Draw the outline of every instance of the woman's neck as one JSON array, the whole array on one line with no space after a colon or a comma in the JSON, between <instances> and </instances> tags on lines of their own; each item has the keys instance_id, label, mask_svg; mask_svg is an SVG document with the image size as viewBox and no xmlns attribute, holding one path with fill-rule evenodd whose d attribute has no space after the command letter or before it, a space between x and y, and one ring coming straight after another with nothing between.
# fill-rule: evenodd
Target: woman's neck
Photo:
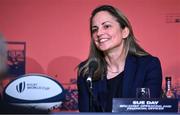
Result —
<instances>
[{"instance_id":1,"label":"woman's neck","mask_svg":"<svg viewBox=\"0 0 180 115\"><path fill-rule=\"evenodd\" d=\"M122 49L117 49L113 51L107 52L103 55L105 55L105 59L107 63L107 78L109 79L114 77L118 74L122 72L124 69L126 56L126 52L124 48L120 48Z\"/></svg>"}]
</instances>

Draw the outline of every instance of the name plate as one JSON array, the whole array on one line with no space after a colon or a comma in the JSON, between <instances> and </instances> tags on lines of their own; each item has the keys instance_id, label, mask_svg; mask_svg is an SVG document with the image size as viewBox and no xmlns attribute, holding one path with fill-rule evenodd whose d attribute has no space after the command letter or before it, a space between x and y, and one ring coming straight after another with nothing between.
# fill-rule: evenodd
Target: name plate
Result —
<instances>
[{"instance_id":1,"label":"name plate","mask_svg":"<svg viewBox=\"0 0 180 115\"><path fill-rule=\"evenodd\" d=\"M152 98L148 99L144 99L128 98L115 98L114 97L113 102L112 112L178 112L178 99L154 99L156 98L150 99Z\"/></svg>"}]
</instances>

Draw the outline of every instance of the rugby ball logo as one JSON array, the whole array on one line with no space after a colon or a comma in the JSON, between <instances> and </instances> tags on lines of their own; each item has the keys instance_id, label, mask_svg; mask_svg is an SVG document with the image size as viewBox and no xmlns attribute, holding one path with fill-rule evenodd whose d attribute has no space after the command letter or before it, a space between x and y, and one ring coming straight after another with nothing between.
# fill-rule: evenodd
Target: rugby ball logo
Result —
<instances>
[{"instance_id":1,"label":"rugby ball logo","mask_svg":"<svg viewBox=\"0 0 180 115\"><path fill-rule=\"evenodd\" d=\"M61 84L50 77L46 75L42 74L27 74L22 76L21 76L14 80L9 83L6 87L3 94L4 99L8 102L16 105L33 107L43 109L52 109L52 108L60 106L65 98L65 93L64 89Z\"/></svg>"},{"instance_id":2,"label":"rugby ball logo","mask_svg":"<svg viewBox=\"0 0 180 115\"><path fill-rule=\"evenodd\" d=\"M20 82L22 83L19 83L16 87L17 92L21 93L22 92L25 90L25 82Z\"/></svg>"}]
</instances>

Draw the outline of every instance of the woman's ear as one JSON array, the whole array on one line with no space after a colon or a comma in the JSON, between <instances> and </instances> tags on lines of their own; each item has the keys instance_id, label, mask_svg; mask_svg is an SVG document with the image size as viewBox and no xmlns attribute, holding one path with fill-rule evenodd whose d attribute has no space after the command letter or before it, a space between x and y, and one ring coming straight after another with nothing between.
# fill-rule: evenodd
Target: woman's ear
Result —
<instances>
[{"instance_id":1,"label":"woman's ear","mask_svg":"<svg viewBox=\"0 0 180 115\"><path fill-rule=\"evenodd\" d=\"M122 35L123 39L126 39L128 37L129 33L129 28L125 27L122 31Z\"/></svg>"}]
</instances>

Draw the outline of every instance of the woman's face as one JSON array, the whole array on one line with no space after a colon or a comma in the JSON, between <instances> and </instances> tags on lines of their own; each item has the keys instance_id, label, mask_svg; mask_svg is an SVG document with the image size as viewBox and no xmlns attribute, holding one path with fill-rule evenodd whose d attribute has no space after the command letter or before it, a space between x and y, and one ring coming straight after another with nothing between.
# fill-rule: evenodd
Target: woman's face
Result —
<instances>
[{"instance_id":1,"label":"woman's face","mask_svg":"<svg viewBox=\"0 0 180 115\"><path fill-rule=\"evenodd\" d=\"M110 12L104 11L100 11L93 17L92 22L92 37L95 44L98 49L104 52L109 51L115 48L121 47L123 44L123 39L127 37L127 36L124 35L125 32L123 31L126 29L122 29L119 24L116 20L117 19L108 13Z\"/></svg>"}]
</instances>

